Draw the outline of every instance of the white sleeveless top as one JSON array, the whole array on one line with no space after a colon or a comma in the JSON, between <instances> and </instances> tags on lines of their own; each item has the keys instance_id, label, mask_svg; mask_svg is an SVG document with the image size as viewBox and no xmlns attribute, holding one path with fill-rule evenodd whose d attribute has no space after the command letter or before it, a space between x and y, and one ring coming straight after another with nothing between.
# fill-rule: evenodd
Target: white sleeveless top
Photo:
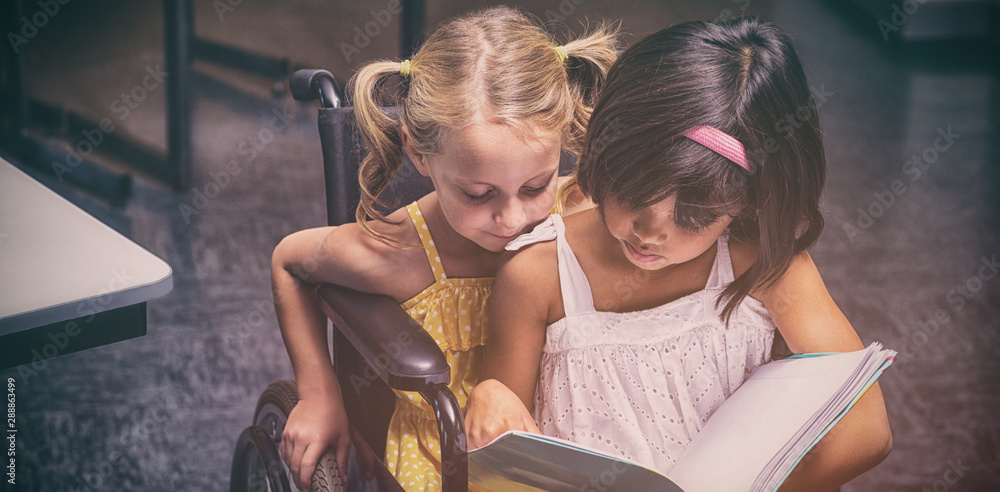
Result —
<instances>
[{"instance_id":1,"label":"white sleeveless top","mask_svg":"<svg viewBox=\"0 0 1000 492\"><path fill-rule=\"evenodd\" d=\"M566 316L547 327L533 414L543 434L567 439L668 473L693 437L723 401L736 390L754 368L769 361L775 326L762 303L747 296L733 314L728 327L720 320L721 307L716 308L716 298L734 279L726 232L718 239L716 256L706 288L655 308L625 313L596 311L589 281L566 240L562 218L556 214L507 245L508 251L541 241L556 239L561 292ZM622 288L641 289L641 283L629 286L626 278Z\"/></svg>"}]
</instances>

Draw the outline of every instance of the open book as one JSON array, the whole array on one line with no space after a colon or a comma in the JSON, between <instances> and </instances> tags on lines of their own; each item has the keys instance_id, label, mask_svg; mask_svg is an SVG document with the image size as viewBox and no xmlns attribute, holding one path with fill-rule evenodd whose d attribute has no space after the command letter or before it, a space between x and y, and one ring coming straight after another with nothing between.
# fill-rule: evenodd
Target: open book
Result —
<instances>
[{"instance_id":1,"label":"open book","mask_svg":"<svg viewBox=\"0 0 1000 492\"><path fill-rule=\"evenodd\" d=\"M777 489L800 460L847 412L892 362L896 352L874 343L865 349L849 353L799 355L762 365L718 408L701 431L696 435L667 477L649 468L556 438L521 432L507 432L485 446L469 453L469 476L472 483L489 490L518 491L625 491L646 490L699 492L760 491Z\"/></svg>"}]
</instances>

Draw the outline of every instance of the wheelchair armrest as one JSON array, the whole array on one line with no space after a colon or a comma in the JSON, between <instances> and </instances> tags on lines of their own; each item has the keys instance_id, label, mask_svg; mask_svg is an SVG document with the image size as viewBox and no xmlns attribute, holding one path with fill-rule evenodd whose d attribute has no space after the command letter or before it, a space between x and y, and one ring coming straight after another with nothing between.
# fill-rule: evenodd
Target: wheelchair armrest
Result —
<instances>
[{"instance_id":1,"label":"wheelchair armrest","mask_svg":"<svg viewBox=\"0 0 1000 492\"><path fill-rule=\"evenodd\" d=\"M424 391L436 384L450 382L450 369L444 355L431 336L401 308L395 300L387 296L363 293L344 287L324 283L319 289L319 295L333 311L331 318L339 330L383 381L391 388L406 391Z\"/></svg>"},{"instance_id":2,"label":"wheelchair armrest","mask_svg":"<svg viewBox=\"0 0 1000 492\"><path fill-rule=\"evenodd\" d=\"M324 283L317 292L325 303L324 310L347 340L364 360L390 388L407 391L418 391L435 411L441 445L443 491L466 491L468 483L467 443L461 409L456 398L447 385L450 381L450 369L444 355L431 336L390 297L363 293L348 288ZM384 427L380 432L384 443Z\"/></svg>"}]
</instances>

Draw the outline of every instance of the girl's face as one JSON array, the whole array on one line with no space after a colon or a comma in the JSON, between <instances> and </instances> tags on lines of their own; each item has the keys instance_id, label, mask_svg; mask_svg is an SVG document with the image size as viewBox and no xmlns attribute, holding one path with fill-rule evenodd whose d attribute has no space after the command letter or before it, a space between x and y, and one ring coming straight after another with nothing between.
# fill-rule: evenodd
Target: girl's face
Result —
<instances>
[{"instance_id":1,"label":"girl's face","mask_svg":"<svg viewBox=\"0 0 1000 492\"><path fill-rule=\"evenodd\" d=\"M558 135L540 136L530 140L523 138L504 125L481 121L449 134L445 139L438 153L421 155L407 150L418 171L433 181L445 219L456 232L488 251L501 252L509 241L532 228L548 216L555 202L561 140Z\"/></svg>"},{"instance_id":2,"label":"girl's face","mask_svg":"<svg viewBox=\"0 0 1000 492\"><path fill-rule=\"evenodd\" d=\"M633 265L644 270L654 271L669 266L685 263L699 256L710 248L729 225L733 218L729 215L723 215L714 222L697 230L693 230L678 225L674 218L676 197L672 196L636 211L609 199L603 207L603 217L610 232L619 242L624 255Z\"/></svg>"}]
</instances>

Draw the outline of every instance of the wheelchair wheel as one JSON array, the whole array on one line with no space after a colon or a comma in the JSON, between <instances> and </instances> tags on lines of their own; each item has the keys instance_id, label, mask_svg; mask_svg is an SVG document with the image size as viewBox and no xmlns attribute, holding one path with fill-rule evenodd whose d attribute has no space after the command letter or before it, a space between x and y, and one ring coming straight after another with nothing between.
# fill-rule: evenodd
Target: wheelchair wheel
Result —
<instances>
[{"instance_id":1,"label":"wheelchair wheel","mask_svg":"<svg viewBox=\"0 0 1000 492\"><path fill-rule=\"evenodd\" d=\"M258 401L254 417L254 424L263 430L275 450L280 449L280 442L285 423L290 412L298 402L295 381L284 379L271 383L262 394ZM310 490L314 492L342 492L344 483L338 471L333 453L326 453L321 456L312 478ZM294 483L287 468L282 464L282 468L287 483Z\"/></svg>"},{"instance_id":2,"label":"wheelchair wheel","mask_svg":"<svg viewBox=\"0 0 1000 492\"><path fill-rule=\"evenodd\" d=\"M256 426L250 426L241 433L238 439L231 469L230 492L292 492L284 466L275 448L264 431Z\"/></svg>"}]
</instances>

